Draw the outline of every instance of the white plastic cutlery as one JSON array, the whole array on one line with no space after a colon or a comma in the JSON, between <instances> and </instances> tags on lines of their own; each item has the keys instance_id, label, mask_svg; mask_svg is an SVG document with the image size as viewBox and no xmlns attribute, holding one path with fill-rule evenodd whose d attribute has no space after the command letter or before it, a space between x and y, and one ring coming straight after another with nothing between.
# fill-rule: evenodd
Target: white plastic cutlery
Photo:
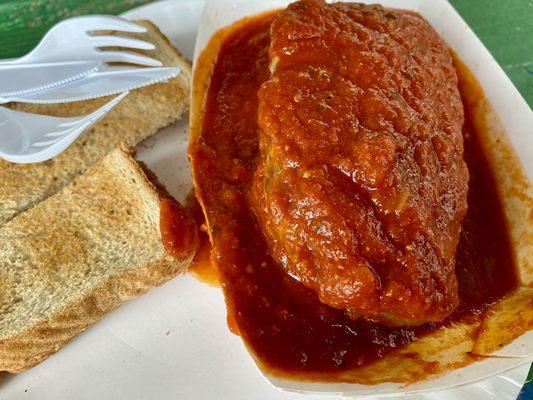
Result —
<instances>
[{"instance_id":1,"label":"white plastic cutlery","mask_svg":"<svg viewBox=\"0 0 533 400\"><path fill-rule=\"evenodd\" d=\"M110 16L95 15L72 18L61 22L51 28L34 50L19 59L0 60L0 96L4 97L12 95L17 95L49 88L83 77L93 71L95 63L102 63L120 62L146 66L161 66L161 62L153 58L134 52L122 50L124 48L146 50L154 49L154 45L142 40L125 36L100 34L96 32L109 30L136 33L146 32L145 28L130 21L118 17ZM31 84L25 82L23 78L16 79L16 74L22 70L28 71L25 76L33 74ZM55 76L52 67L42 74L38 68L52 64L58 68ZM90 65L77 64L90 62Z\"/></svg>"},{"instance_id":2,"label":"white plastic cutlery","mask_svg":"<svg viewBox=\"0 0 533 400\"><path fill-rule=\"evenodd\" d=\"M63 118L27 113L0 107L0 157L14 163L31 163L44 161L52 158L67 148L88 128L98 121L127 95L128 91L162 81L177 76L180 69L162 67L160 61L142 54L123 49L151 50L155 48L153 44L136 38L109 34L102 31L117 31L135 33L146 32L146 28L124 19L112 16L86 16L68 19L55 25L44 37L34 50L22 58L0 61L0 104L12 102L42 103L46 104L78 101L122 93L94 112L75 118ZM122 63L138 65L123 66L109 65L107 63ZM142 69L137 66L152 67Z\"/></svg>"},{"instance_id":3,"label":"white plastic cutlery","mask_svg":"<svg viewBox=\"0 0 533 400\"><path fill-rule=\"evenodd\" d=\"M0 97L0 104L10 102L18 102L47 104L71 102L91 99L116 94L146 86L172 78L177 76L180 72L179 68L171 67L135 68L129 67L117 66L115 67L109 67L105 70L94 72L82 78L66 84L58 86L42 91L4 98Z\"/></svg>"},{"instance_id":4,"label":"white plastic cutlery","mask_svg":"<svg viewBox=\"0 0 533 400\"><path fill-rule=\"evenodd\" d=\"M129 93L126 92L116 97L97 110L88 115L72 118L61 118L22 112L0 107L0 157L15 163L32 163L44 161L52 158L63 151L87 129L103 117Z\"/></svg>"}]
</instances>

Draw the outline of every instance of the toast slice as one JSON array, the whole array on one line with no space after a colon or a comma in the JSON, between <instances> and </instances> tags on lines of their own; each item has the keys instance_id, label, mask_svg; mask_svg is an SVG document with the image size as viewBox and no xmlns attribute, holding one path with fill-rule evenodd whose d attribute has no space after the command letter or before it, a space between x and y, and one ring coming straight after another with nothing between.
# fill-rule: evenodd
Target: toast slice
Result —
<instances>
[{"instance_id":1,"label":"toast slice","mask_svg":"<svg viewBox=\"0 0 533 400\"><path fill-rule=\"evenodd\" d=\"M133 146L155 133L160 129L178 120L188 107L191 76L191 65L169 42L156 26L147 21L136 21L148 29L146 33L135 35L154 44L157 49L144 53L160 60L166 66L175 66L181 68L181 74L176 78L133 91L102 120L84 134L63 153L51 160L35 164L12 164L0 158L0 226L18 214L50 196L66 185L74 178L118 146L122 141ZM27 112L66 117L87 114L104 104L110 98L102 98L83 102L51 105L14 104L13 108Z\"/></svg>"},{"instance_id":2,"label":"toast slice","mask_svg":"<svg viewBox=\"0 0 533 400\"><path fill-rule=\"evenodd\" d=\"M126 300L133 298L170 279L187 268L198 246L198 234L196 224L179 205L162 196L130 154L120 147L108 155L65 188L28 211L22 213L0 228L0 371L19 372L34 366L51 355L72 338ZM167 251L163 242L164 229L160 229L160 217L171 211L175 218L171 222L173 251Z\"/></svg>"}]
</instances>

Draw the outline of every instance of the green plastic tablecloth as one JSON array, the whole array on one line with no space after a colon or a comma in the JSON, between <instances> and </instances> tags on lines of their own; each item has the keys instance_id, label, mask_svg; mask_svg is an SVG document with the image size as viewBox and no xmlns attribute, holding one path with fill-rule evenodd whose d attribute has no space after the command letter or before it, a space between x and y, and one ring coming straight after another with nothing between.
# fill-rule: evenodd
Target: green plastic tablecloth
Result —
<instances>
[{"instance_id":1,"label":"green plastic tablecloth","mask_svg":"<svg viewBox=\"0 0 533 400\"><path fill-rule=\"evenodd\" d=\"M533 0L449 0L463 18L478 36L507 74L526 100L530 107L533 107Z\"/></svg>"},{"instance_id":2,"label":"green plastic tablecloth","mask_svg":"<svg viewBox=\"0 0 533 400\"><path fill-rule=\"evenodd\" d=\"M533 0L449 0L482 41L505 71L531 107L533 107ZM32 48L46 30L58 20L74 15L93 13L120 13L128 9L150 1L151 0L0 0L0 58L20 56Z\"/></svg>"}]
</instances>

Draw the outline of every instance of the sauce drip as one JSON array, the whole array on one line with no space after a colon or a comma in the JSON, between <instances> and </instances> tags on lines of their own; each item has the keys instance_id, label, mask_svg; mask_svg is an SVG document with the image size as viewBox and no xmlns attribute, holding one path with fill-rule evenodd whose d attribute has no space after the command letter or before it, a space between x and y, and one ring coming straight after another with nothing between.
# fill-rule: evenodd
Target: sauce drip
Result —
<instances>
[{"instance_id":1,"label":"sauce drip","mask_svg":"<svg viewBox=\"0 0 533 400\"><path fill-rule=\"evenodd\" d=\"M200 232L200 246L189 268L189 272L198 280L211 286L216 287L220 287L220 285L216 269L211 260L211 244L208 235L204 232Z\"/></svg>"},{"instance_id":2,"label":"sauce drip","mask_svg":"<svg viewBox=\"0 0 533 400\"><path fill-rule=\"evenodd\" d=\"M199 238L200 246L194 258L189 266L188 271L199 281L214 287L220 287L220 285L216 269L211 259L211 245L209 237L206 231L205 218L202 210L195 196L194 191L191 191L187 197L185 206L200 228L199 231Z\"/></svg>"},{"instance_id":3,"label":"sauce drip","mask_svg":"<svg viewBox=\"0 0 533 400\"><path fill-rule=\"evenodd\" d=\"M207 97L202 135L191 147L190 152L195 168L196 183L209 220L214 254L228 309L228 314L248 347L264 366L291 375L318 373L328 375L328 379L337 372L368 364L442 326L466 319L478 318L486 306L515 287L517 280L509 237L497 190L480 143L479 127L472 121L469 108L465 109L465 157L471 176L467 213L457 253L457 272L461 302L459 307L444 323L405 328L393 328L346 317L344 312L325 305L318 300L317 295L287 274L270 255L266 241L250 207L249 198L252 175L256 166L258 153L257 126L257 89L268 77L269 26L275 14L264 14L239 25L224 41L215 64ZM467 84L462 84L461 91L471 90Z\"/></svg>"}]
</instances>

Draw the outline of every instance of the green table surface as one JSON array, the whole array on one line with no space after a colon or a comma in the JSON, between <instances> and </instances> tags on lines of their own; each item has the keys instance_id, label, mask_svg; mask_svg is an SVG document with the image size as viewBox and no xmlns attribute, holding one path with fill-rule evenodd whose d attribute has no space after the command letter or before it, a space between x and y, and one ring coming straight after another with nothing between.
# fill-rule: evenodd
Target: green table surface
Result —
<instances>
[{"instance_id":1,"label":"green table surface","mask_svg":"<svg viewBox=\"0 0 533 400\"><path fill-rule=\"evenodd\" d=\"M500 65L507 74L526 100L530 107L533 107L533 0L449 0L463 18L489 50Z\"/></svg>"},{"instance_id":2,"label":"green table surface","mask_svg":"<svg viewBox=\"0 0 533 400\"><path fill-rule=\"evenodd\" d=\"M533 105L533 0L449 0L493 55L532 108ZM30 50L49 27L59 20L74 15L81 15L89 13L105 13L118 14L128 9L150 1L151 0L0 0L0 58L17 57Z\"/></svg>"}]
</instances>

